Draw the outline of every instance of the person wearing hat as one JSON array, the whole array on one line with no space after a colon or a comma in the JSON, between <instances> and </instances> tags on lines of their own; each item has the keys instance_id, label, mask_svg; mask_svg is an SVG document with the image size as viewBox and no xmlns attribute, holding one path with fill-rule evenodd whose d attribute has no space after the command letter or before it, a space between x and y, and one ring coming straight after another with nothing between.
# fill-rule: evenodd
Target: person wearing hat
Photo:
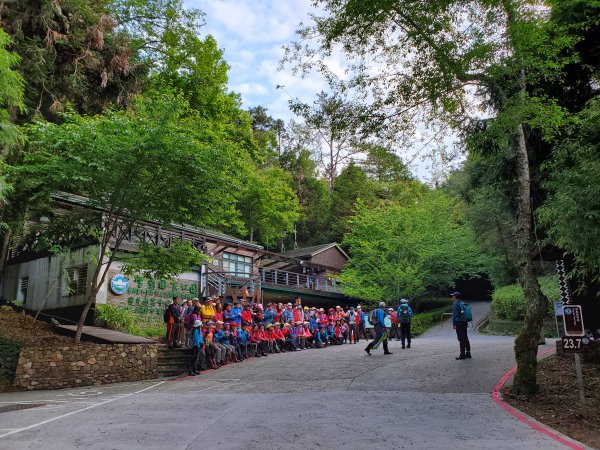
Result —
<instances>
[{"instance_id":1,"label":"person wearing hat","mask_svg":"<svg viewBox=\"0 0 600 450\"><path fill-rule=\"evenodd\" d=\"M471 349L467 331L468 323L463 318L461 312L461 292L456 291L451 294L451 297L453 302L452 307L452 316L453 326L456 331L458 342L459 340L460 355L455 359L460 360L471 358Z\"/></svg>"},{"instance_id":2,"label":"person wearing hat","mask_svg":"<svg viewBox=\"0 0 600 450\"><path fill-rule=\"evenodd\" d=\"M273 326L273 330L272 332L275 339L276 344L279 348L281 352L286 352L285 345L285 337L281 330L281 323L279 322L275 322Z\"/></svg>"},{"instance_id":3,"label":"person wearing hat","mask_svg":"<svg viewBox=\"0 0 600 450\"><path fill-rule=\"evenodd\" d=\"M319 324L314 336L315 347L317 348L321 348L326 347L327 343L327 338L326 334L324 330L324 326L323 324Z\"/></svg>"},{"instance_id":4,"label":"person wearing hat","mask_svg":"<svg viewBox=\"0 0 600 450\"><path fill-rule=\"evenodd\" d=\"M348 321L348 339L349 343L355 343L355 344L359 342L357 319L358 315L353 306L351 306L346 314L346 318Z\"/></svg>"},{"instance_id":5,"label":"person wearing hat","mask_svg":"<svg viewBox=\"0 0 600 450\"><path fill-rule=\"evenodd\" d=\"M358 317L357 319L358 331L357 336L359 337L362 335L365 340L369 339L368 338L366 327L366 315L363 311L361 306L359 304L356 309Z\"/></svg>"},{"instance_id":6,"label":"person wearing hat","mask_svg":"<svg viewBox=\"0 0 600 450\"><path fill-rule=\"evenodd\" d=\"M370 350L380 341L382 341L384 351L384 355L388 355L392 354L388 349L387 332L384 325L385 321L386 312L385 311L385 302L380 302L379 307L376 311L375 315L377 320L374 325L375 333L375 338L368 345L365 349L365 351L369 356L371 355Z\"/></svg>"},{"instance_id":7,"label":"person wearing hat","mask_svg":"<svg viewBox=\"0 0 600 450\"><path fill-rule=\"evenodd\" d=\"M264 311L264 321L267 325L272 324L275 320L275 310L273 307L272 303L268 303L266 308Z\"/></svg>"},{"instance_id":8,"label":"person wearing hat","mask_svg":"<svg viewBox=\"0 0 600 450\"><path fill-rule=\"evenodd\" d=\"M243 309L239 301L235 300L233 304L232 312L234 313L234 319L235 317L234 323L238 326L242 324L242 319L241 315L243 311Z\"/></svg>"},{"instance_id":9,"label":"person wearing hat","mask_svg":"<svg viewBox=\"0 0 600 450\"><path fill-rule=\"evenodd\" d=\"M230 344L230 338L229 325L225 326L222 321L216 321L216 329L214 337L215 345L220 346L221 349L224 350L224 355L222 363L225 365L229 362L236 362L235 353L235 349Z\"/></svg>"},{"instance_id":10,"label":"person wearing hat","mask_svg":"<svg viewBox=\"0 0 600 450\"><path fill-rule=\"evenodd\" d=\"M190 360L189 369L189 375L193 376L201 374L200 373L203 369L205 356L204 347L204 341L202 332L201 328L202 324L202 320L196 320L193 325L192 337L193 347L193 352Z\"/></svg>"},{"instance_id":11,"label":"person wearing hat","mask_svg":"<svg viewBox=\"0 0 600 450\"><path fill-rule=\"evenodd\" d=\"M398 311L398 319L400 324L400 328L402 345L402 349L406 348L405 347L405 342L407 343L407 347L411 349L411 322L413 315L412 311L407 303L401 303Z\"/></svg>"},{"instance_id":12,"label":"person wearing hat","mask_svg":"<svg viewBox=\"0 0 600 450\"><path fill-rule=\"evenodd\" d=\"M215 320L216 310L214 306L212 304L212 298L210 297L206 297L205 296L203 305L201 307L201 314L202 320L205 324L206 323L210 320Z\"/></svg>"},{"instance_id":13,"label":"person wearing hat","mask_svg":"<svg viewBox=\"0 0 600 450\"><path fill-rule=\"evenodd\" d=\"M211 368L215 369L219 367L221 359L224 358L224 354L222 354L221 348L216 346L214 340L214 323L210 321L206 323L206 331L204 336L205 344L205 351L208 358L208 362Z\"/></svg>"},{"instance_id":14,"label":"person wearing hat","mask_svg":"<svg viewBox=\"0 0 600 450\"><path fill-rule=\"evenodd\" d=\"M288 303L285 310L282 313L282 322L284 323L288 323L292 320L294 320L294 312L292 308L292 304Z\"/></svg>"},{"instance_id":15,"label":"person wearing hat","mask_svg":"<svg viewBox=\"0 0 600 450\"><path fill-rule=\"evenodd\" d=\"M268 356L267 349L268 351L268 339L266 335L264 323L260 322L258 325L256 330L253 334L253 338L258 345L257 356L259 351L262 356Z\"/></svg>"}]
</instances>

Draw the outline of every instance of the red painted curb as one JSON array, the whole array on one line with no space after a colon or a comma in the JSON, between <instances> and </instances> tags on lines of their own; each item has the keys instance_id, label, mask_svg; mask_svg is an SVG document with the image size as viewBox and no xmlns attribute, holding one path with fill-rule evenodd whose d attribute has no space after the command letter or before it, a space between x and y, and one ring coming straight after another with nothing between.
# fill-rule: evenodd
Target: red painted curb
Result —
<instances>
[{"instance_id":1,"label":"red painted curb","mask_svg":"<svg viewBox=\"0 0 600 450\"><path fill-rule=\"evenodd\" d=\"M570 441L558 435L551 429L533 421L526 417L519 411L502 400L500 393L505 384L515 372L517 368L515 366L506 373L499 381L493 389L491 395L494 401L507 412L522 422L528 425L537 431L557 441L574 450L585 450L585 447ZM554 350L550 350L539 355L540 358L555 352Z\"/></svg>"}]
</instances>

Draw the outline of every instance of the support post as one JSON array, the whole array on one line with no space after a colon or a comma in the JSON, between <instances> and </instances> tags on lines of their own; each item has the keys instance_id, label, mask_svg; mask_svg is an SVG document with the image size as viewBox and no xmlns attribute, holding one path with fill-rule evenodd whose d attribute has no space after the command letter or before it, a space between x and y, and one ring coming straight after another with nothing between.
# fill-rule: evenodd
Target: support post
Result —
<instances>
[{"instance_id":1,"label":"support post","mask_svg":"<svg viewBox=\"0 0 600 450\"><path fill-rule=\"evenodd\" d=\"M581 357L579 353L575 353L575 360L576 368L577 382L578 384L580 401L582 405L585 405L585 397L583 381L581 363Z\"/></svg>"}]
</instances>

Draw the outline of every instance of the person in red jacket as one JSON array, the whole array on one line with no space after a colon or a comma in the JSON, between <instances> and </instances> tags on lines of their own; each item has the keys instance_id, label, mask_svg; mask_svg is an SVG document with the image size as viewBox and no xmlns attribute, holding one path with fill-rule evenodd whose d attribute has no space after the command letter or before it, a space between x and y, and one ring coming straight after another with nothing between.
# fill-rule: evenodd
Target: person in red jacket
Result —
<instances>
[{"instance_id":1,"label":"person in red jacket","mask_svg":"<svg viewBox=\"0 0 600 450\"><path fill-rule=\"evenodd\" d=\"M309 348L313 348L314 344L314 341L313 334L310 330L309 326L309 322L304 321L303 326L303 335L305 339L306 345Z\"/></svg>"},{"instance_id":2,"label":"person in red jacket","mask_svg":"<svg viewBox=\"0 0 600 450\"><path fill-rule=\"evenodd\" d=\"M282 352L286 352L285 347L285 337L281 330L281 323L277 322L276 322L273 327L273 333L276 342L281 351Z\"/></svg>"},{"instance_id":3,"label":"person in red jacket","mask_svg":"<svg viewBox=\"0 0 600 450\"><path fill-rule=\"evenodd\" d=\"M303 315L302 306L300 305L296 305L293 311L294 321L296 323L303 321Z\"/></svg>"},{"instance_id":4,"label":"person in red jacket","mask_svg":"<svg viewBox=\"0 0 600 450\"><path fill-rule=\"evenodd\" d=\"M268 355L267 351L268 347L268 338L265 332L264 324L258 324L258 328L253 335L254 339L259 342L259 348L262 356L266 356Z\"/></svg>"},{"instance_id":5,"label":"person in red jacket","mask_svg":"<svg viewBox=\"0 0 600 450\"><path fill-rule=\"evenodd\" d=\"M253 322L253 313L251 307L251 305L247 304L246 304L241 314L242 316L242 324L247 325L251 325Z\"/></svg>"},{"instance_id":6,"label":"person in red jacket","mask_svg":"<svg viewBox=\"0 0 600 450\"><path fill-rule=\"evenodd\" d=\"M273 331L273 325L269 323L266 327L265 335L267 339L268 351L270 353L279 353L280 351L276 343L276 339L274 334Z\"/></svg>"},{"instance_id":7,"label":"person in red jacket","mask_svg":"<svg viewBox=\"0 0 600 450\"><path fill-rule=\"evenodd\" d=\"M256 345L256 351L255 356L258 357L267 355L264 349L264 344L260 334L259 333L259 328L257 323L252 326L252 330L250 338L251 343ZM264 333L263 331L262 337L264 337Z\"/></svg>"}]
</instances>

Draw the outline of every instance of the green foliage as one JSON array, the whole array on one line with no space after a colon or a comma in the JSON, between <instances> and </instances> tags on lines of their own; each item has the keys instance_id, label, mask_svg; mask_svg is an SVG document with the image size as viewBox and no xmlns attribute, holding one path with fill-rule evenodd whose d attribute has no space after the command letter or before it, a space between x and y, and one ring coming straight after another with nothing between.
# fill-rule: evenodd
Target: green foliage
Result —
<instances>
[{"instance_id":1,"label":"green foliage","mask_svg":"<svg viewBox=\"0 0 600 450\"><path fill-rule=\"evenodd\" d=\"M98 318L106 323L107 327L114 330L123 332L130 333L134 327L136 320L135 315L130 310L111 304L96 304L96 310L98 314Z\"/></svg>"},{"instance_id":2,"label":"green foliage","mask_svg":"<svg viewBox=\"0 0 600 450\"><path fill-rule=\"evenodd\" d=\"M444 307L451 306L452 302L451 298L447 297L422 297L411 300L411 307L414 313L420 313L429 311L433 309L438 309Z\"/></svg>"},{"instance_id":3,"label":"green foliage","mask_svg":"<svg viewBox=\"0 0 600 450\"><path fill-rule=\"evenodd\" d=\"M21 175L36 183L37 190L49 194L54 191L76 192L87 199L90 205L115 216L127 216L134 220L158 220L168 225L173 222L213 226L226 225L232 227L239 224L235 204L234 186L244 157L237 147L227 142L206 142L187 102L166 92L159 97L138 99L128 112L112 111L100 116L84 117L71 113L65 114L62 126L39 121L28 128L28 151L24 165L20 169Z\"/></svg>"},{"instance_id":4,"label":"green foliage","mask_svg":"<svg viewBox=\"0 0 600 450\"><path fill-rule=\"evenodd\" d=\"M451 306L446 306L435 310L414 315L411 322L411 336L417 336L423 333L428 329L440 323L441 314L451 312Z\"/></svg>"},{"instance_id":5,"label":"green foliage","mask_svg":"<svg viewBox=\"0 0 600 450\"><path fill-rule=\"evenodd\" d=\"M458 278L465 275L476 275L484 269L486 260L482 255L469 228L463 221L462 204L440 191L431 191L402 204L386 205L371 209L360 206L351 222L352 228L343 241L350 249L351 258L341 276L343 290L349 297L364 298L373 303L383 300L397 299L403 296L414 297L428 290L444 290Z\"/></svg>"},{"instance_id":6,"label":"green foliage","mask_svg":"<svg viewBox=\"0 0 600 450\"><path fill-rule=\"evenodd\" d=\"M505 286L496 289L492 295L492 308L497 315L502 318L516 321L524 318L527 307L527 302L524 296L523 290L520 284L513 284ZM560 292L557 278L553 276L538 277L542 292L549 300L548 316L552 316L554 301L560 300Z\"/></svg>"},{"instance_id":7,"label":"green foliage","mask_svg":"<svg viewBox=\"0 0 600 450\"><path fill-rule=\"evenodd\" d=\"M12 123L11 114L8 109L24 110L23 96L24 96L24 80L15 68L20 61L20 57L16 54L7 50L7 47L13 43L5 31L0 28L0 146L17 143L21 140L20 132ZM4 190L2 178L2 170L0 170L0 201L2 200ZM2 162L0 159L0 169L2 169Z\"/></svg>"},{"instance_id":8,"label":"green foliage","mask_svg":"<svg viewBox=\"0 0 600 450\"><path fill-rule=\"evenodd\" d=\"M170 279L177 276L182 273L188 271L195 266L199 266L204 262L208 260L208 257L193 247L189 241L175 240L172 241L170 247L158 247L154 245L143 243L138 244L138 253L123 256L124 262L122 272L128 275L132 275L140 273L147 278L154 277L161 279Z\"/></svg>"},{"instance_id":9,"label":"green foliage","mask_svg":"<svg viewBox=\"0 0 600 450\"><path fill-rule=\"evenodd\" d=\"M0 338L0 378L11 382L13 381L20 354L20 346L15 342Z\"/></svg>"},{"instance_id":10,"label":"green foliage","mask_svg":"<svg viewBox=\"0 0 600 450\"><path fill-rule=\"evenodd\" d=\"M57 115L71 103L79 113L99 113L109 104L126 105L133 94L139 92L142 85L139 80L145 75L145 67L137 62L129 45L130 41L127 33L117 29L117 23L106 8L106 1L84 0L64 0L60 2L49 0L33 1L16 1L2 7L2 27L11 37L14 43L12 48L22 59L21 73L27 85L25 92L26 113L20 120L24 122L38 116L53 121L59 120Z\"/></svg>"},{"instance_id":11,"label":"green foliage","mask_svg":"<svg viewBox=\"0 0 600 450\"><path fill-rule=\"evenodd\" d=\"M576 276L583 277L590 275L600 278L600 249L596 242L600 231L600 101L596 99L589 103L586 109L576 116L576 123L571 127L568 137L554 151L551 160L546 163L545 168L551 173L544 185L549 193L544 205L536 211L541 224L547 228L550 241L575 256Z\"/></svg>"},{"instance_id":12,"label":"green foliage","mask_svg":"<svg viewBox=\"0 0 600 450\"><path fill-rule=\"evenodd\" d=\"M291 179L282 169L272 167L248 173L239 200L239 207L251 241L254 241L256 237L267 246L275 244L276 240L283 237L285 233L293 230L295 222L299 219L299 207L298 200L291 186Z\"/></svg>"},{"instance_id":13,"label":"green foliage","mask_svg":"<svg viewBox=\"0 0 600 450\"><path fill-rule=\"evenodd\" d=\"M143 337L150 338L157 338L164 337L166 332L165 325L160 323L148 323L142 322L132 326L134 327L130 330L130 334Z\"/></svg>"}]
</instances>

